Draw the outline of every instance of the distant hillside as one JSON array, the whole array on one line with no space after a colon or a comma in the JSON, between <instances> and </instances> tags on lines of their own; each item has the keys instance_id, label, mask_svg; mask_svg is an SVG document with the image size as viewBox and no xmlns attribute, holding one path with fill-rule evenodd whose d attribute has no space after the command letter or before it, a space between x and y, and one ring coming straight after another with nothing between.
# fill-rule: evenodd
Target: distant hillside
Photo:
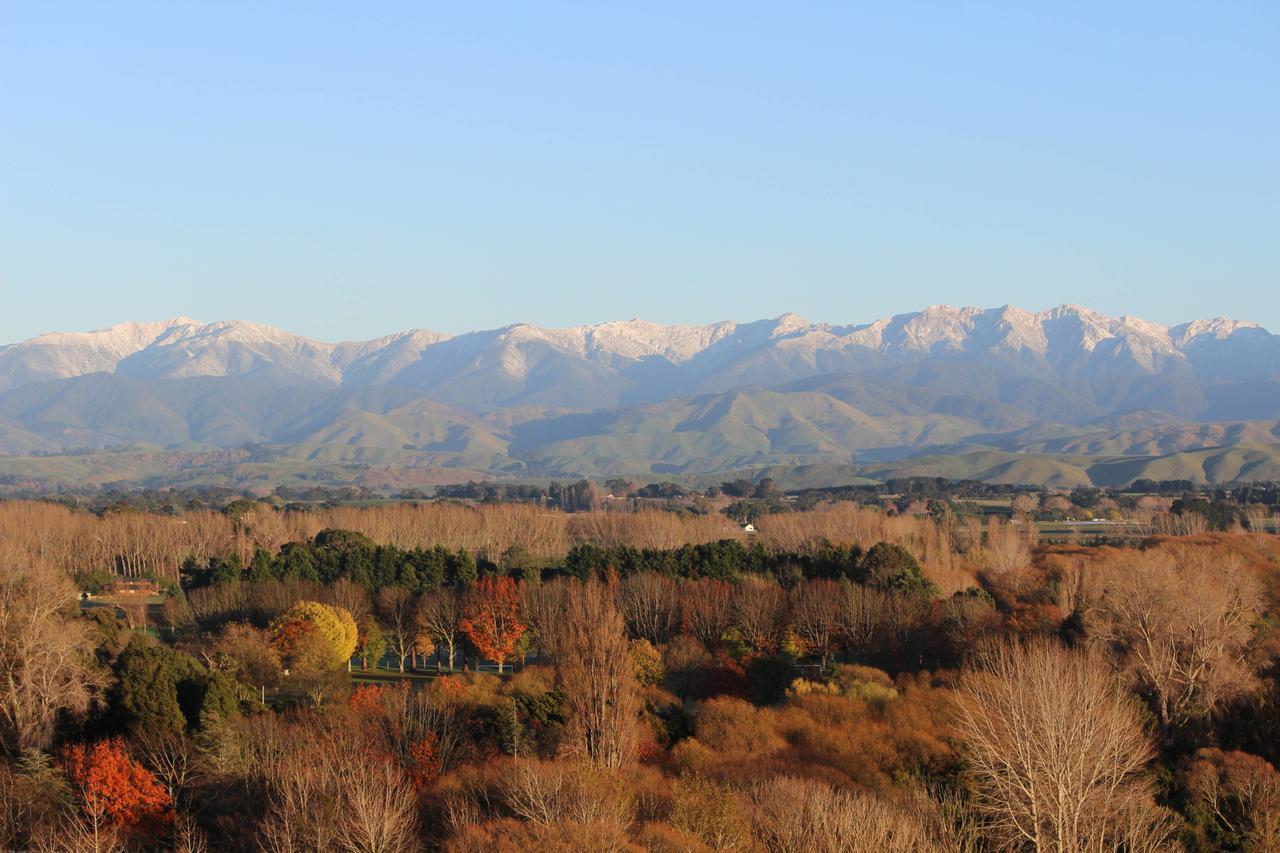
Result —
<instances>
[{"instance_id":1,"label":"distant hillside","mask_svg":"<svg viewBox=\"0 0 1280 853\"><path fill-rule=\"evenodd\" d=\"M465 458L427 452L385 450L348 446L280 446L269 450L162 450L155 448L37 457L0 457L0 492L84 487L157 488L185 485L220 485L269 491L277 485L363 485L388 491L488 479L547 480L624 474L639 479L669 479L708 484L743 476L770 476L783 488L808 488L876 482L914 476L1068 488L1079 486L1122 486L1137 480L1187 480L1201 484L1222 484L1255 481L1280 481L1280 445L1276 444L1211 448L1157 456L1069 456L989 450L902 459L893 462L854 464L800 462L718 468L663 469L659 466L564 471L511 462L482 467L464 467Z\"/></svg>"},{"instance_id":2,"label":"distant hillside","mask_svg":"<svg viewBox=\"0 0 1280 853\"><path fill-rule=\"evenodd\" d=\"M1116 482L1166 470L1208 482L1265 478L1280 436L1280 338L1248 322L1208 320L1167 327L1066 306L1045 312L937 307L861 325L815 324L792 315L751 323L669 326L633 321L557 330L523 325L456 336L416 330L365 342L323 343L252 323L134 322L91 333L55 333L0 349L0 477L164 477L284 476L357 477L376 468L382 477L454 477L454 472L493 477L688 476L773 466L881 479L905 472L1012 482L1071 484ZM231 449L250 454L234 464L218 454Z\"/></svg>"}]
</instances>

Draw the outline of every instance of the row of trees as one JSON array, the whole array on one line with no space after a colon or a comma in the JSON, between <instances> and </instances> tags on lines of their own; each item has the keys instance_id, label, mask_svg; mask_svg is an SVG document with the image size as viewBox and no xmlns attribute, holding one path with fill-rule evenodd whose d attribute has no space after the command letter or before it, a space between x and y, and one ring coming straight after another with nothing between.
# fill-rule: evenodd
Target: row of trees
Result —
<instances>
[{"instance_id":1,"label":"row of trees","mask_svg":"<svg viewBox=\"0 0 1280 853\"><path fill-rule=\"evenodd\" d=\"M264 502L234 501L221 512L198 510L176 514L155 514L127 509L94 514L44 502L0 501L0 541L16 560L45 561L70 574L106 573L177 581L182 564L207 567L233 563L247 572L262 552L274 559L290 542L309 546L323 530L348 531L402 552L462 552L496 565L513 555L543 563L560 560L575 546L669 550L721 540L747 538L737 526L721 516L684 516L656 509L622 512L569 513L516 504L465 506L442 503L329 508L311 511L281 511ZM829 543L842 546L888 541L906 548L931 571L951 571L955 544L948 531L927 520L891 516L848 504L838 504L809 512L788 513L763 519L752 539L770 551L803 552Z\"/></svg>"},{"instance_id":2,"label":"row of trees","mask_svg":"<svg viewBox=\"0 0 1280 853\"><path fill-rule=\"evenodd\" d=\"M309 543L288 543L273 555L259 549L246 568L236 556L215 559L203 567L188 561L182 572L189 586L275 580L300 580L327 584L343 578L372 591L395 585L415 592L445 587L468 588L482 575L507 575L535 581L546 575L568 575L584 580L613 572L623 576L646 572L674 577L734 580L746 575L767 575L789 585L806 578L848 579L862 583L872 578L887 586L927 590L932 586L914 556L903 547L887 542L877 543L865 552L860 545L821 545L803 553L770 550L762 544L729 539L669 549L640 549L624 546L577 545L558 561L541 561L518 549L510 549L496 563L478 558L465 550L451 551L441 546L405 550L389 545L380 545L353 531L323 530ZM993 528L989 541L991 555L1001 555L1005 540L1001 528Z\"/></svg>"},{"instance_id":3,"label":"row of trees","mask_svg":"<svg viewBox=\"0 0 1280 853\"><path fill-rule=\"evenodd\" d=\"M879 569L860 576L862 581L817 579L799 580L786 589L769 576L745 575L732 582L713 577L682 579L647 571L619 577L614 572L587 575L586 581L608 580L630 638L661 646L683 632L714 649L729 644L758 656L786 652L794 656L816 655L823 661L836 650L866 656L889 641L895 650L909 641L930 657L946 656L950 634L972 630L984 619L994 618L994 603L980 592L962 593L935 604L908 554L877 563L873 547L868 562ZM459 650L503 666L515 658L525 658L531 650L543 656L553 655L563 616L566 590L582 582L572 576L543 581L486 575L471 585L414 591L400 586L385 586L372 595L345 577L327 586L296 580L223 584L190 592L190 618L174 610L171 618L184 642L202 643L209 632L220 632L231 648L241 648L246 631L279 632L278 621L311 600L352 615L358 633L354 649L363 669L389 653L401 672L434 655L438 663L455 670Z\"/></svg>"}]
</instances>

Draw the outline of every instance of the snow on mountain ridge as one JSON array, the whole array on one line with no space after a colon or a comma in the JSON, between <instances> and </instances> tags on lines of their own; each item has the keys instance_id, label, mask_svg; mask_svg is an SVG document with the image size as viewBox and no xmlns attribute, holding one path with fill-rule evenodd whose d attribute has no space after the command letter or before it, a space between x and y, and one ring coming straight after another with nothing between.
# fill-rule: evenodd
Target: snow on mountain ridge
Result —
<instances>
[{"instance_id":1,"label":"snow on mountain ridge","mask_svg":"<svg viewBox=\"0 0 1280 853\"><path fill-rule=\"evenodd\" d=\"M674 369L706 375L765 353L805 371L852 369L872 357L900 361L962 353L1032 355L1063 365L1080 365L1091 359L1126 358L1145 371L1154 372L1168 360L1183 361L1206 340L1226 344L1244 332L1250 345L1271 352L1279 340L1254 323L1222 319L1198 320L1170 328L1128 316L1114 318L1071 304L1032 313L1012 306L987 309L939 305L862 324L841 326L812 322L794 314L747 323L728 321L703 325L665 325L637 319L561 328L521 324L458 336L420 330L393 334L369 341L321 342L258 323L226 321L203 324L185 317L153 323L124 323L91 332L50 333L0 348L0 390L32 382L106 371L138 378L185 378L195 376L261 376L275 382L334 384L386 384L402 380L434 386L455 377L493 371L518 381L550 366L549 358L579 359L610 372L658 358ZM734 372L748 382L755 369L743 366Z\"/></svg>"},{"instance_id":2,"label":"snow on mountain ridge","mask_svg":"<svg viewBox=\"0 0 1280 853\"><path fill-rule=\"evenodd\" d=\"M200 322L183 316L167 320L151 322L123 322L100 329L83 332L52 332L39 335L24 342L0 347L0 351L21 346L74 347L89 347L121 356L132 353L168 336L179 330L189 330L200 326Z\"/></svg>"}]
</instances>

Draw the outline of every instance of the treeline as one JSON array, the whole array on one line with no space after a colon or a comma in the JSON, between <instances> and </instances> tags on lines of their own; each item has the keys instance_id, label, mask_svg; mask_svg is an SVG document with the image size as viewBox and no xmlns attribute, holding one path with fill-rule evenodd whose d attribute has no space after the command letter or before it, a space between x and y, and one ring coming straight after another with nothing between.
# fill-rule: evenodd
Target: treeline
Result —
<instances>
[{"instance_id":1,"label":"treeline","mask_svg":"<svg viewBox=\"0 0 1280 853\"><path fill-rule=\"evenodd\" d=\"M873 578L888 588L930 591L934 586L926 579L916 558L906 548L887 542L875 543L867 552L859 545L834 545L826 543L805 553L771 550L759 543L725 540L667 549L642 549L626 546L575 545L561 560L541 561L514 545L496 561L477 557L465 549L451 550L444 547L402 549L392 545L380 545L352 530L323 530L311 541L287 543L274 555L258 548L246 566L235 553L226 558L215 558L203 566L190 559L182 567L184 586L190 589L212 584L293 580L327 584L343 578L370 592L394 586L416 592L446 587L467 588L482 576L502 575L534 582L557 576L603 579L612 574L623 577L646 572L676 578L736 581L748 575L768 577L788 587L803 579L848 580L861 583Z\"/></svg>"},{"instance_id":2,"label":"treeline","mask_svg":"<svg viewBox=\"0 0 1280 853\"><path fill-rule=\"evenodd\" d=\"M932 580L949 589L965 582L958 554L971 532L920 518L896 517L847 503L762 518L755 534L744 533L736 523L720 515L681 515L656 509L567 513L535 506L503 503L472 506L445 503L344 506L303 511L281 510L264 501L236 500L218 512L198 510L161 514L126 509L97 514L43 502L0 502L0 551L20 562L48 561L73 575L109 574L177 582L180 567L238 566L240 571L280 573L274 565L278 558L290 560L288 571L303 574L309 557L318 578L323 576L333 555L308 550L323 530L349 530L379 545L413 553L428 576L434 576L441 549L455 553L465 551L481 562L518 569L528 559L544 567L562 559L576 546L670 550L722 540L757 543L769 551L805 553L829 545L868 547L883 540L908 549ZM381 558L382 572L395 552L389 551ZM293 554L281 555L289 543L296 543Z\"/></svg>"},{"instance_id":3,"label":"treeline","mask_svg":"<svg viewBox=\"0 0 1280 853\"><path fill-rule=\"evenodd\" d=\"M147 512L173 514L195 510L219 510L234 501L245 499L243 490L226 486L189 484L164 488L121 488L116 486L98 487L59 483L56 487L5 490L4 500L45 501L78 510L87 510L98 514L129 509ZM279 505L301 509L330 506L356 501L370 501L383 499L382 495L364 486L282 486L272 489L270 500ZM17 482L20 478L9 475L0 479L1 486L6 479Z\"/></svg>"},{"instance_id":4,"label":"treeline","mask_svg":"<svg viewBox=\"0 0 1280 853\"><path fill-rule=\"evenodd\" d=\"M236 552L227 557L215 557L203 565L191 558L184 562L181 571L185 587L196 588L211 584L292 580L326 584L345 578L364 589L373 591L393 586L416 592L444 587L465 587L475 582L481 572L495 575L501 568L488 560L480 561L467 549L452 550L444 547L402 549L392 545L378 545L366 536L353 531L325 529L309 542L287 542L274 555L259 547L246 565ZM503 567L510 568L510 561L503 561Z\"/></svg>"},{"instance_id":5,"label":"treeline","mask_svg":"<svg viewBox=\"0 0 1280 853\"><path fill-rule=\"evenodd\" d=\"M464 484L442 485L435 488L435 497L447 499L460 499L491 503L500 502L534 503L544 507L562 510L566 512L592 511L600 508L607 493L598 485L588 480L581 480L573 483L565 484L554 481L545 486L514 483L470 482Z\"/></svg>"},{"instance_id":6,"label":"treeline","mask_svg":"<svg viewBox=\"0 0 1280 853\"><path fill-rule=\"evenodd\" d=\"M603 548L590 545L577 546L567 555L559 572L579 579L604 578L612 571L623 577L646 572L671 577L736 581L748 576L766 577L786 587L805 579L846 580L858 583L872 582L881 588L926 592L934 591L933 585L925 576L916 558L903 547L887 542L878 542L866 551L857 544L847 546L824 544L808 552L771 551L758 543L749 546L735 540L723 540L719 542L684 546L678 549L639 549L628 547Z\"/></svg>"}]
</instances>

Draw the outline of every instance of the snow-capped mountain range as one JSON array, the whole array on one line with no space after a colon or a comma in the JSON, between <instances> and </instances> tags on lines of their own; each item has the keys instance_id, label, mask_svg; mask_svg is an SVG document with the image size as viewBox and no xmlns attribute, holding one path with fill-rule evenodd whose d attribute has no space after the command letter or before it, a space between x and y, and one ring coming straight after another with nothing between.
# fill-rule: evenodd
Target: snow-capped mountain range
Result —
<instances>
[{"instance_id":1,"label":"snow-capped mountain range","mask_svg":"<svg viewBox=\"0 0 1280 853\"><path fill-rule=\"evenodd\" d=\"M455 477L694 473L768 466L861 466L891 460L899 471L909 458L966 455L970 462L904 470L1084 483L1139 476L1137 467L1088 468L1020 464L1027 453L1066 458L1175 454L1228 446L1232 454L1192 465L1170 462L1141 474L1225 480L1280 477L1280 339L1253 323L1214 318L1168 327L1129 317L1111 318L1078 306L1043 311L938 307L858 325L815 323L794 315L746 323L670 326L635 320L552 330L523 324L453 336L418 329L360 342L325 343L259 324L235 321L128 323L93 332L48 334L0 348L0 453L21 456L107 448L170 449L198 458L210 448L244 448L304 466L338 464L388 471L450 469Z\"/></svg>"},{"instance_id":2,"label":"snow-capped mountain range","mask_svg":"<svg viewBox=\"0 0 1280 853\"><path fill-rule=\"evenodd\" d=\"M818 324L793 315L747 323L723 322L702 326L663 325L637 320L555 329L522 324L454 336L423 330L407 331L363 342L323 343L265 325L236 321L202 323L187 318L145 323L124 323L97 331L52 333L0 348L0 392L32 383L103 372L138 380L243 377L273 385L346 386L392 385L420 390L430 398L474 411L525 403L569 405L586 408L656 400L676 394L726 390L741 384L772 385L819 374L854 373L928 361L986 362L995 367L1048 380L1081 380L1093 377L1195 376L1213 380L1260 380L1280 374L1280 338L1250 322L1222 319L1200 320L1168 327L1129 317L1112 318L1072 305L1034 313L1011 307L984 309L937 306L860 325Z\"/></svg>"}]
</instances>

